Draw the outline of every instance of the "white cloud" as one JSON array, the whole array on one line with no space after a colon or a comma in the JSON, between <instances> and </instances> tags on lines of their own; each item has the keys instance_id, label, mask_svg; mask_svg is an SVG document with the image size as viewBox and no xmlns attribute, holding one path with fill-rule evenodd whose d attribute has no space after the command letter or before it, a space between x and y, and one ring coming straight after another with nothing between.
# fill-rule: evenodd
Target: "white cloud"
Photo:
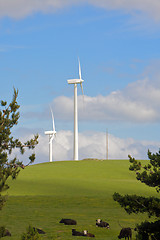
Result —
<instances>
[{"instance_id":1,"label":"white cloud","mask_svg":"<svg viewBox=\"0 0 160 240\"><path fill-rule=\"evenodd\" d=\"M147 150L149 149L154 152L158 151L160 142L142 141L137 141L131 138L122 139L110 134L108 135L109 143L108 142L109 150L109 159L128 159L128 153L137 159L147 159ZM79 159L92 158L102 159L106 159L106 134L102 132L84 132L79 134ZM57 131L57 137L53 141L53 161L73 160L73 132L69 131ZM36 155L36 159L35 163L45 162L49 162L49 157L48 138L42 133L39 138L39 143L35 150ZM20 139L24 140L28 139L33 136L25 131L24 136ZM27 162L26 155L19 158L25 160L25 164ZM17 151L13 153L19 156ZM28 152L27 155L28 157Z\"/></svg>"},{"instance_id":2,"label":"white cloud","mask_svg":"<svg viewBox=\"0 0 160 240\"><path fill-rule=\"evenodd\" d=\"M0 0L0 16L2 17L7 16L15 18L19 18L24 17L31 14L35 12L41 12L45 13L54 12L65 7L76 5L84 4L88 4L107 9L108 10L120 10L133 14L140 12L140 14L145 13L149 15L158 22L160 19L159 10L160 12L160 4L159 0L111 0L113 1L107 0L44 0L11 0Z\"/></svg>"},{"instance_id":3,"label":"white cloud","mask_svg":"<svg viewBox=\"0 0 160 240\"><path fill-rule=\"evenodd\" d=\"M87 96L84 97L84 103L82 95L78 96L78 109L79 121L88 121L95 122L99 121L103 122L110 121L122 122L135 123L156 123L160 121L160 104L159 106L160 98L160 75L157 75L155 80L153 77L152 79L146 78L128 84L124 89L115 91L106 96L99 95L95 97ZM56 98L51 103L56 121L66 122L73 122L73 117L74 101L73 97L60 96ZM29 112L25 110L21 117L28 119L38 119L45 120L48 116L50 119L50 115L48 107L41 112L31 111Z\"/></svg>"},{"instance_id":4,"label":"white cloud","mask_svg":"<svg viewBox=\"0 0 160 240\"><path fill-rule=\"evenodd\" d=\"M160 143L156 142L142 141L137 141L131 138L123 139L114 136L109 133L109 159L128 159L128 153L138 159L147 159L147 153L148 147L152 151L158 151ZM79 159L91 158L106 159L106 137L105 133L101 132L92 132L88 133L84 132L79 134ZM56 138L53 142L53 160L59 161L62 160L73 160L73 132L69 131L59 131ZM44 158L40 160L41 152L43 148L43 156L45 156L45 161L48 161L48 138L46 141L46 136L41 136L40 143L36 151L37 153L37 161L44 161Z\"/></svg>"},{"instance_id":5,"label":"white cloud","mask_svg":"<svg viewBox=\"0 0 160 240\"><path fill-rule=\"evenodd\" d=\"M7 16L15 18L20 18L25 17L36 12L40 12L47 13L54 12L57 10L80 2L81 1L71 0L28 0L11 0L13 1L7 0L0 0L0 16L2 17Z\"/></svg>"},{"instance_id":6,"label":"white cloud","mask_svg":"<svg viewBox=\"0 0 160 240\"><path fill-rule=\"evenodd\" d=\"M95 97L85 96L85 101L83 106L83 101L82 96L78 96L79 119L85 121L118 121L144 123L160 122L160 108L159 104L160 100L160 86L154 84L154 82L146 78L145 79L130 83L127 87L120 91L115 91L106 96L102 96L100 95ZM66 120L73 120L73 98L65 97L66 96L61 96L53 100L54 113L57 119Z\"/></svg>"},{"instance_id":7,"label":"white cloud","mask_svg":"<svg viewBox=\"0 0 160 240\"><path fill-rule=\"evenodd\" d=\"M123 89L114 91L109 94L105 96L100 95L93 97L85 95L84 98L84 102L82 95L78 96L78 115L79 121L90 122L111 122L115 121L117 124L121 122L126 123L137 123L142 124L147 123L159 123L160 119L160 81L159 66L160 62L158 61L150 65L145 71L142 76L142 79L130 83ZM74 101L73 97L61 96L54 98L51 104L56 122L59 122L67 124L73 122L73 117ZM23 121L31 119L34 124L33 119L44 121L48 118L49 120L51 116L49 111L48 106L45 108L37 106L27 107L23 106L22 109L22 113ZM40 112L39 109L44 109Z\"/></svg>"},{"instance_id":8,"label":"white cloud","mask_svg":"<svg viewBox=\"0 0 160 240\"><path fill-rule=\"evenodd\" d=\"M111 0L113 1L107 0L90 0L88 1L92 4L95 4L96 6L101 7L108 9L116 10L119 9L127 12L128 13L134 14L139 11L139 12L148 14L153 18L156 20L160 20L159 11L160 7L160 3L159 0L129 0L131 1L125 0Z\"/></svg>"}]
</instances>

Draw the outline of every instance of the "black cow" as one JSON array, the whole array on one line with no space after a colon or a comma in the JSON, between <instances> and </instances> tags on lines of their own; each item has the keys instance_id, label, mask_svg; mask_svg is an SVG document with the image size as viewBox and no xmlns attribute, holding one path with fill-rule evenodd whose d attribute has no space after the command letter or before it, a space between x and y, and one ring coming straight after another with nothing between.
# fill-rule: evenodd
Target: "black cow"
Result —
<instances>
[{"instance_id":1,"label":"black cow","mask_svg":"<svg viewBox=\"0 0 160 240\"><path fill-rule=\"evenodd\" d=\"M63 219L63 217L59 223L64 223L66 225L76 225L78 223L74 220L70 219Z\"/></svg>"},{"instance_id":2,"label":"black cow","mask_svg":"<svg viewBox=\"0 0 160 240\"><path fill-rule=\"evenodd\" d=\"M131 228L122 228L118 237L119 239L124 238L126 239L124 240L129 239L127 240L132 239L132 232Z\"/></svg>"},{"instance_id":3,"label":"black cow","mask_svg":"<svg viewBox=\"0 0 160 240\"><path fill-rule=\"evenodd\" d=\"M36 231L40 234L45 234L45 233L42 229L33 227L34 230L38 230Z\"/></svg>"},{"instance_id":4,"label":"black cow","mask_svg":"<svg viewBox=\"0 0 160 240\"><path fill-rule=\"evenodd\" d=\"M72 229L72 235L74 236L78 236L91 237L95 237L95 235L91 233L87 233L89 232L86 230L85 230L81 232L77 231L74 229Z\"/></svg>"},{"instance_id":5,"label":"black cow","mask_svg":"<svg viewBox=\"0 0 160 240\"><path fill-rule=\"evenodd\" d=\"M95 237L95 235L91 233L87 233L89 232L86 230L83 231L84 235L84 236L89 237Z\"/></svg>"},{"instance_id":6,"label":"black cow","mask_svg":"<svg viewBox=\"0 0 160 240\"><path fill-rule=\"evenodd\" d=\"M109 229L110 228L109 223L106 222L101 220L102 219L97 219L96 222L96 226L100 227L104 227Z\"/></svg>"},{"instance_id":7,"label":"black cow","mask_svg":"<svg viewBox=\"0 0 160 240\"><path fill-rule=\"evenodd\" d=\"M75 230L76 229L72 229L72 235L75 236L84 236L84 232L80 232Z\"/></svg>"},{"instance_id":8,"label":"black cow","mask_svg":"<svg viewBox=\"0 0 160 240\"><path fill-rule=\"evenodd\" d=\"M5 231L3 237L7 236L11 236L11 233L7 230L9 229L5 229Z\"/></svg>"},{"instance_id":9,"label":"black cow","mask_svg":"<svg viewBox=\"0 0 160 240\"><path fill-rule=\"evenodd\" d=\"M8 229L7 229L3 226L1 227L0 228L0 238L3 237L7 236L11 236L11 234Z\"/></svg>"}]
</instances>

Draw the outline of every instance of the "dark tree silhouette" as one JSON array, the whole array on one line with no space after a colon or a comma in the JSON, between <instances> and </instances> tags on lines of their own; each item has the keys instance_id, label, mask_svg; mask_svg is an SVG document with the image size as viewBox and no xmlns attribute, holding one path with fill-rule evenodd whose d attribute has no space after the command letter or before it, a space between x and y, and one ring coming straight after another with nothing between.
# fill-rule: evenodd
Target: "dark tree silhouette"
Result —
<instances>
[{"instance_id":1,"label":"dark tree silhouette","mask_svg":"<svg viewBox=\"0 0 160 240\"><path fill-rule=\"evenodd\" d=\"M0 210L1 210L6 200L6 197L1 193L5 191L10 187L7 183L8 178L10 177L15 180L18 175L21 168L25 168L26 166L19 160L16 157L10 160L9 158L11 155L13 149L18 148L19 148L21 154L24 154L25 150L25 148L32 149L38 144L38 134L33 137L33 139L26 141L28 142L23 143L18 139L14 139L13 135L12 134L12 128L16 125L18 124L19 114L18 110L20 106L19 106L17 102L18 90L14 89L13 99L12 100L10 104L7 104L7 102L2 100L1 102L0 115ZM35 154L31 154L33 155L29 156L29 161L27 165L35 161Z\"/></svg>"},{"instance_id":2,"label":"dark tree silhouette","mask_svg":"<svg viewBox=\"0 0 160 240\"><path fill-rule=\"evenodd\" d=\"M152 222L146 221L136 226L137 234L137 239L142 240L147 240L150 238L149 237L154 240L160 240L160 199L155 197L145 197L134 195L127 195L123 196L118 193L114 193L113 198L116 201L123 207L128 214L135 213L135 214L142 213L147 213L149 217L153 216L156 219ZM148 153L149 163L143 166L141 162L136 160L129 155L129 160L131 164L129 170L134 171L135 171L137 180L142 181L140 182L144 183L150 187L154 187L159 194L160 190L160 149L158 153L154 154L152 154L148 149Z\"/></svg>"}]
</instances>

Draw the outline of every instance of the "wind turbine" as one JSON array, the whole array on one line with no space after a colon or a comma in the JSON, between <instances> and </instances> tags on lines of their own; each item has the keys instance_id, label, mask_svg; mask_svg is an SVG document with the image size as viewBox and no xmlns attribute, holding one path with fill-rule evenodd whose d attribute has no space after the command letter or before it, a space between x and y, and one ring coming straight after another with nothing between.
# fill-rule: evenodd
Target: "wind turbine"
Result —
<instances>
[{"instance_id":1,"label":"wind turbine","mask_svg":"<svg viewBox=\"0 0 160 240\"><path fill-rule=\"evenodd\" d=\"M84 96L83 92L83 88L82 84L84 81L81 76L81 68L79 59L78 58L79 64L79 79L71 79L67 80L68 84L74 84L74 160L78 160L78 117L77 100L77 84L80 84L83 96Z\"/></svg>"},{"instance_id":2,"label":"wind turbine","mask_svg":"<svg viewBox=\"0 0 160 240\"><path fill-rule=\"evenodd\" d=\"M52 142L54 138L54 137L56 134L54 120L54 118L53 113L51 108L52 122L53 126L53 130L49 131L45 131L45 135L48 135L49 137L49 161L52 162Z\"/></svg>"}]
</instances>

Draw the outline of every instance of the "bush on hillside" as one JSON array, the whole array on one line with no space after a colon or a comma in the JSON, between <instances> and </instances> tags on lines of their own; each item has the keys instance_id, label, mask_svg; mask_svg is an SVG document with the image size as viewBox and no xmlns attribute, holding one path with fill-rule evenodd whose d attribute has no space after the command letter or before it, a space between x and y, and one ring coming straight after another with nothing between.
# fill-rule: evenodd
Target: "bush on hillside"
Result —
<instances>
[{"instance_id":1,"label":"bush on hillside","mask_svg":"<svg viewBox=\"0 0 160 240\"><path fill-rule=\"evenodd\" d=\"M37 230L38 229L33 228L30 224L28 228L27 227L27 232L22 234L21 240L40 240L41 238Z\"/></svg>"}]
</instances>

